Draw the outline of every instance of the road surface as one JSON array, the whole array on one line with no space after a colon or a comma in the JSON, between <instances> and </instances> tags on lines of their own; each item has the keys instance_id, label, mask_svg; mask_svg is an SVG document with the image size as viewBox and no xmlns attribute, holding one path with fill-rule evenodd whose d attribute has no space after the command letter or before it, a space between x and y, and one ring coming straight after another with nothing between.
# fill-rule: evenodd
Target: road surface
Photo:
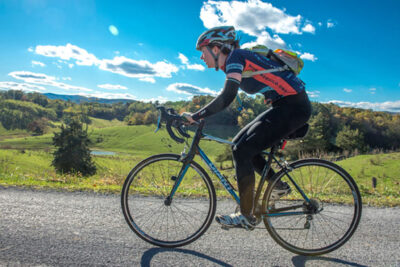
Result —
<instances>
[{"instance_id":1,"label":"road surface","mask_svg":"<svg viewBox=\"0 0 400 267\"><path fill-rule=\"evenodd\" d=\"M400 208L380 208L364 207L361 222L357 231L349 242L338 250L320 257L305 257L296 255L285 250L276 244L264 229L257 229L251 232L239 229L223 230L214 222L204 236L188 246L177 249L166 249L155 247L143 241L132 232L126 223L121 212L119 195L111 195L76 192L37 191L28 189L8 188L0 187L0 266L74 266L78 265L139 266L322 266L400 266ZM222 200L217 203L219 213L231 212L234 208L232 201Z\"/></svg>"}]
</instances>

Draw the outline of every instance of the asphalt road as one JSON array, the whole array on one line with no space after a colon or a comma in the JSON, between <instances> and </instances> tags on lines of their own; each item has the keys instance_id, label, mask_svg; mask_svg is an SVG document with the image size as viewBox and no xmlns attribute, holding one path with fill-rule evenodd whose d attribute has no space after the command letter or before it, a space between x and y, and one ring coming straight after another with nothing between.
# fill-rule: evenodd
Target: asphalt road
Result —
<instances>
[{"instance_id":1,"label":"asphalt road","mask_svg":"<svg viewBox=\"0 0 400 267\"><path fill-rule=\"evenodd\" d=\"M166 249L155 247L141 240L128 227L121 212L119 195L108 195L89 193L77 193L46 191L0 187L0 266L74 266L78 265L115 266L347 266L400 266L400 208L378 208L364 207L360 226L351 240L338 250L321 257L305 257L296 255L285 250L276 244L269 236L265 229L257 229L251 232L239 229L223 230L214 222L204 236L188 246L177 249ZM230 200L218 201L218 212L231 212L234 206Z\"/></svg>"}]
</instances>

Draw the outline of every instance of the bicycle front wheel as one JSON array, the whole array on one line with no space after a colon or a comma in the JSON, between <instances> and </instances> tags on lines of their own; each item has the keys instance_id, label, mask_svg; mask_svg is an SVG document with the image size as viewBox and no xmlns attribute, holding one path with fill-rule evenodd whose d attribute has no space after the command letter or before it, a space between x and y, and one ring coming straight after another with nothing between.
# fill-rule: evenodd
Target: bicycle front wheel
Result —
<instances>
[{"instance_id":1,"label":"bicycle front wheel","mask_svg":"<svg viewBox=\"0 0 400 267\"><path fill-rule=\"evenodd\" d=\"M209 177L202 167L195 162L191 162L187 171L170 203L167 199L183 165L179 160L180 156L175 154L161 154L147 158L134 167L126 179L122 190L121 201L123 214L130 228L142 239L152 244L163 247L178 247L191 243L202 235L209 227L215 214L216 206L216 199L215 190Z\"/></svg>"},{"instance_id":2,"label":"bicycle front wheel","mask_svg":"<svg viewBox=\"0 0 400 267\"><path fill-rule=\"evenodd\" d=\"M286 170L282 170L275 175L275 180L269 184L263 199L263 208L266 212L264 222L272 238L279 244L286 249L297 254L312 256L328 253L340 247L353 235L360 221L362 205L361 198L358 188L352 177L338 165L328 161L317 159L304 159L290 164ZM291 188L291 193L278 199L273 197L273 190L278 181L286 182Z\"/></svg>"}]
</instances>

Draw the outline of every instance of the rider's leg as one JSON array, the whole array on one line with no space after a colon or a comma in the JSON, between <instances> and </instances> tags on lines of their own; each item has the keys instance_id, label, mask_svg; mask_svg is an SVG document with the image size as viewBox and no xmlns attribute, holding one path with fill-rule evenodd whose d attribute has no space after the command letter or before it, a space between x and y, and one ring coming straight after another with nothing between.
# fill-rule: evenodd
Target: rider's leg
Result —
<instances>
[{"instance_id":1,"label":"rider's leg","mask_svg":"<svg viewBox=\"0 0 400 267\"><path fill-rule=\"evenodd\" d=\"M284 128L283 131L286 131L284 125L283 120L275 120L278 115L283 113L275 109L271 109L261 114L244 128L233 140L234 144L233 151L233 157L235 164L240 200L240 207L242 214L247 217L251 217L253 213L254 201L254 193L255 179L254 170L261 171L265 164L261 159L255 162L254 159L263 150L271 146L281 138L283 130L277 131L275 130ZM273 176L273 170L268 174ZM273 121L277 121L278 123L272 123Z\"/></svg>"},{"instance_id":2,"label":"rider's leg","mask_svg":"<svg viewBox=\"0 0 400 267\"><path fill-rule=\"evenodd\" d=\"M310 111L309 104L298 103L304 96L288 96L285 101L281 101L282 105L276 105L262 113L240 131L233 140L233 156L235 164L239 191L239 195L241 199L240 204L242 215L247 218L252 215L254 196L254 186L255 182L253 158L267 148L275 144L305 123L308 119L310 115ZM228 216L217 216L217 221L223 225L232 226L239 221L243 221L242 219L238 220L239 216L233 214Z\"/></svg>"}]
</instances>

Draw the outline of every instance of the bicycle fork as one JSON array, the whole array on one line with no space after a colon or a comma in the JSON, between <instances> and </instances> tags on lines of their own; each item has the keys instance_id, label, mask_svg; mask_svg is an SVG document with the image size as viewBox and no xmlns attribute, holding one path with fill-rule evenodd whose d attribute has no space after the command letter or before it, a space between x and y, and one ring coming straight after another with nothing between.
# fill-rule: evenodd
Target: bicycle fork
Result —
<instances>
[{"instance_id":1,"label":"bicycle fork","mask_svg":"<svg viewBox=\"0 0 400 267\"><path fill-rule=\"evenodd\" d=\"M166 206L170 206L172 202L173 198L173 197L185 175L190 165L190 163L187 163L183 165L177 177L173 176L170 178L173 180L175 180L175 182L172 188L170 193L166 198L164 202L164 203Z\"/></svg>"}]
</instances>

